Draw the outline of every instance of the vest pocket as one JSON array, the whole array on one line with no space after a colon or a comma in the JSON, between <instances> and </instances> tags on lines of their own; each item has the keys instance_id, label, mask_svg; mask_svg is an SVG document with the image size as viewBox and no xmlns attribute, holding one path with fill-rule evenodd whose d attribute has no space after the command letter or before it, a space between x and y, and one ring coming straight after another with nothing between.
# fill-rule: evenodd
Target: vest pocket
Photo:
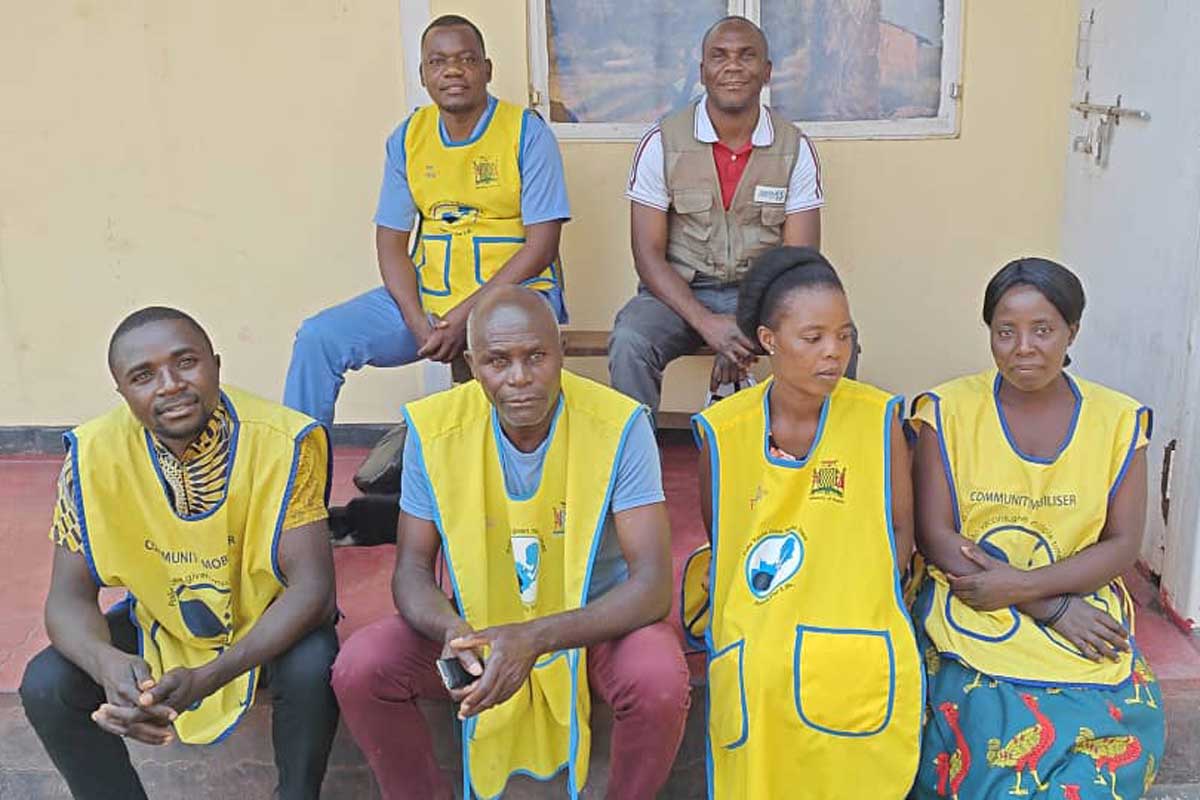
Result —
<instances>
[{"instance_id":1,"label":"vest pocket","mask_svg":"<svg viewBox=\"0 0 1200 800\"><path fill-rule=\"evenodd\" d=\"M783 225L785 221L786 215L785 207L781 205L762 206L761 217L763 225L769 227L775 227Z\"/></svg>"},{"instance_id":2,"label":"vest pocket","mask_svg":"<svg viewBox=\"0 0 1200 800\"><path fill-rule=\"evenodd\" d=\"M564 650L544 655L535 663L531 674L532 688L539 698L545 702L556 722L564 727L569 727L574 709L574 694L571 690L572 680L573 651Z\"/></svg>"},{"instance_id":3,"label":"vest pocket","mask_svg":"<svg viewBox=\"0 0 1200 800\"><path fill-rule=\"evenodd\" d=\"M452 292L450 284L451 254L452 237L448 234L422 234L416 254L416 267L420 293L428 295L448 297Z\"/></svg>"},{"instance_id":4,"label":"vest pocket","mask_svg":"<svg viewBox=\"0 0 1200 800\"><path fill-rule=\"evenodd\" d=\"M882 732L889 724L894 702L895 680L895 656L890 632L883 630L828 628L797 625L794 649L794 698L797 712L804 725L826 734L855 737L871 736Z\"/></svg>"},{"instance_id":5,"label":"vest pocket","mask_svg":"<svg viewBox=\"0 0 1200 800\"><path fill-rule=\"evenodd\" d=\"M693 225L689 227L688 233L696 238L707 240L711 234L711 218L713 203L713 194L706 189L676 190L672 196L672 207L676 214L689 220Z\"/></svg>"},{"instance_id":6,"label":"vest pocket","mask_svg":"<svg viewBox=\"0 0 1200 800\"><path fill-rule=\"evenodd\" d=\"M544 708L557 725L569 728L574 700L571 691L571 651L564 650L542 655L535 663L529 678L509 699L477 716L470 731L470 739L482 740L497 736L511 736L515 725L528 722L527 714L533 709Z\"/></svg>"},{"instance_id":7,"label":"vest pocket","mask_svg":"<svg viewBox=\"0 0 1200 800\"><path fill-rule=\"evenodd\" d=\"M710 656L708 668L709 716L709 736L712 744L729 749L734 749L744 744L748 736L748 717L743 667L745 640L743 639Z\"/></svg>"},{"instance_id":8,"label":"vest pocket","mask_svg":"<svg viewBox=\"0 0 1200 800\"><path fill-rule=\"evenodd\" d=\"M523 245L526 237L506 236L474 236L472 240L475 284L481 286L491 279ZM490 265L485 273L484 264Z\"/></svg>"},{"instance_id":9,"label":"vest pocket","mask_svg":"<svg viewBox=\"0 0 1200 800\"><path fill-rule=\"evenodd\" d=\"M978 611L961 602L940 582L935 585L935 592L945 594L943 609L945 619L949 627L958 633L971 639L988 643L997 643L1006 641L1016 634L1021 625L1021 615L1011 607L989 611ZM956 611L962 618L957 618Z\"/></svg>"}]
</instances>

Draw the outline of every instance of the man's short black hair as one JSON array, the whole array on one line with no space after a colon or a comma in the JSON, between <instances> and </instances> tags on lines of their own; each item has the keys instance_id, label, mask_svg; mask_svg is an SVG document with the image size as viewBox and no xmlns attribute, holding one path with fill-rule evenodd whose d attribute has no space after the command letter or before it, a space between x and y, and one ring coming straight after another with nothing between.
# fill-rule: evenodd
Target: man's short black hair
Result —
<instances>
[{"instance_id":1,"label":"man's short black hair","mask_svg":"<svg viewBox=\"0 0 1200 800\"><path fill-rule=\"evenodd\" d=\"M706 48L707 42L715 30L719 27L727 23L735 22L745 24L755 31L761 39L763 46L763 58L769 60L769 44L766 36L760 26L748 18L738 15L728 15L716 21L710 26L702 37L701 48L702 59Z\"/></svg>"},{"instance_id":2,"label":"man's short black hair","mask_svg":"<svg viewBox=\"0 0 1200 800\"><path fill-rule=\"evenodd\" d=\"M424 29L420 41L420 46L423 47L426 38L431 31L437 28L466 27L472 31L478 40L481 53L486 58L486 48L483 35L476 25L468 19L460 15L452 14L446 14L436 18Z\"/></svg>"},{"instance_id":3,"label":"man's short black hair","mask_svg":"<svg viewBox=\"0 0 1200 800\"><path fill-rule=\"evenodd\" d=\"M127 333L150 323L167 320L179 320L185 322L198 332L207 346L210 354L215 353L211 340L207 333L195 319L183 311L174 308L162 306L148 306L133 312L124 318L117 327L110 338L107 354L108 365L112 370L115 347L119 339Z\"/></svg>"}]
</instances>

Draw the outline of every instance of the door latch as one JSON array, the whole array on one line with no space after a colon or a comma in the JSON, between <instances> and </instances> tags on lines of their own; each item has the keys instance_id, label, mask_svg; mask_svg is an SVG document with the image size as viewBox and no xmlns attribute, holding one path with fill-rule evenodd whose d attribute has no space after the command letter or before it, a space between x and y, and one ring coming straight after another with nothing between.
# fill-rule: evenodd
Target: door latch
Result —
<instances>
[{"instance_id":1,"label":"door latch","mask_svg":"<svg viewBox=\"0 0 1200 800\"><path fill-rule=\"evenodd\" d=\"M1072 150L1093 156L1095 163L1099 166L1106 166L1114 128L1119 125L1122 118L1131 118L1148 122L1151 118L1150 112L1122 106L1122 95L1117 95L1115 103L1111 105L1097 104L1090 102L1090 93L1085 93L1083 100L1071 103L1071 108L1081 114L1086 123L1093 114L1099 118L1094 130L1089 126L1086 135L1075 137L1072 144Z\"/></svg>"}]
</instances>

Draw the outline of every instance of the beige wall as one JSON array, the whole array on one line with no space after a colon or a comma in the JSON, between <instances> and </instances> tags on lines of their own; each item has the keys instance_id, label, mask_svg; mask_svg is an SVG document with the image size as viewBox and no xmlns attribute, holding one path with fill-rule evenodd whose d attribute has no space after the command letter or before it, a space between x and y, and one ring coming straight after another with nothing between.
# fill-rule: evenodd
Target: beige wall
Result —
<instances>
[{"instance_id":1,"label":"beige wall","mask_svg":"<svg viewBox=\"0 0 1200 800\"><path fill-rule=\"evenodd\" d=\"M180 305L206 324L224 357L224 378L273 398L280 395L294 328L303 315L378 284L371 223L386 135L404 114L397 0L270 0L266 2L162 0L141 3L98 0L49 0L0 6L0 425L70 423L99 412L115 401L104 363L106 339L119 318L137 306L158 302ZM415 371L392 369L355 383L346 393L347 418L389 418L420 383Z\"/></svg>"},{"instance_id":2,"label":"beige wall","mask_svg":"<svg viewBox=\"0 0 1200 800\"><path fill-rule=\"evenodd\" d=\"M49 0L0 9L0 425L71 423L113 403L102 358L107 335L123 313L143 303L168 302L191 310L208 326L225 357L225 378L268 396L279 396L294 327L304 315L377 284L370 220L377 192L383 140L403 114L398 0L248 3L165 0L144 4ZM906 393L987 363L977 306L987 277L1007 258L1026 253L1057 254L1076 3L1035 0L966 0L962 134L957 140L819 142L827 199L825 247L846 278L865 349L860 377ZM605 327L635 284L628 249L628 210L622 194L633 143L564 143L563 148L575 220L566 227L564 249L572 320L581 327ZM465 12L483 27L496 67L495 93L523 102L526 72L524 4L514 0L433 0L433 12ZM339 421L387 420L421 388L420 369L368 370L351 378L339 407ZM691 358L672 370L664 407L687 410L699 398L706 364ZM576 365L603 376L601 360Z\"/></svg>"}]
</instances>

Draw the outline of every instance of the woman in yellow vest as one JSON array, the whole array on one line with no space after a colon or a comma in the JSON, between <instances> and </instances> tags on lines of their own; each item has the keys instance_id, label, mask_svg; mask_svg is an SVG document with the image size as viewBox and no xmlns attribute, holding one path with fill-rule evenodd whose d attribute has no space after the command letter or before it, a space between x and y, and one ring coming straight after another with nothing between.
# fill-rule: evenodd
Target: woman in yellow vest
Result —
<instances>
[{"instance_id":1,"label":"woman in yellow vest","mask_svg":"<svg viewBox=\"0 0 1200 800\"><path fill-rule=\"evenodd\" d=\"M737 324L771 359L773 379L720 401L693 419L700 446L702 506L713 554L707 576L712 605L705 640L709 661L708 755L709 795L714 798L901 798L907 795L917 768L923 688L920 661L910 620L900 595L900 578L912 549L911 492L908 455L901 426L902 399L842 377L851 354L852 322L843 286L830 263L814 249L782 247L760 256L740 288ZM688 571L694 577L701 559L693 558Z\"/></svg>"},{"instance_id":2,"label":"woman in yellow vest","mask_svg":"<svg viewBox=\"0 0 1200 800\"><path fill-rule=\"evenodd\" d=\"M1163 717L1152 673L1134 645L1133 609L1120 575L1138 557L1146 506L1146 458L1151 412L1129 397L1064 372L1068 348L1078 333L1085 300L1081 283L1067 268L1044 259L1028 258L1009 263L991 280L984 295L983 318L989 328L995 368L947 383L915 399L914 417L919 429L915 469L918 544L930 567L914 609L929 674L928 720L915 796L919 798L1138 798L1151 784L1163 750Z\"/></svg>"}]
</instances>

